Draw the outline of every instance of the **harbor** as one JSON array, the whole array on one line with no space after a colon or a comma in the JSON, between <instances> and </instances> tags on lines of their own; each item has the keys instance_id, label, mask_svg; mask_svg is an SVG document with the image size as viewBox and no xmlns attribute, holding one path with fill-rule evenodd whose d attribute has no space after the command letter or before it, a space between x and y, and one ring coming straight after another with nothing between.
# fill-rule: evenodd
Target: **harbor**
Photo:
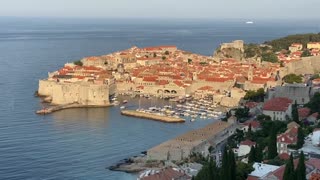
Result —
<instances>
[{"instance_id":1,"label":"harbor","mask_svg":"<svg viewBox=\"0 0 320 180\"><path fill-rule=\"evenodd\" d=\"M217 120L225 117L225 113L229 110L226 108L221 106L214 102L209 98L195 98L191 96L184 97L180 97L178 101L172 101L172 99L165 99L157 97L145 95L140 95L139 97L128 95L119 95L120 100L118 101L118 97L112 98L114 104L119 105L121 101L123 103L120 107L122 113L120 114L136 117L155 120L168 119L180 122L181 120L186 121L194 122L200 120ZM138 106L130 106L132 100L133 101L137 102Z\"/></svg>"}]
</instances>

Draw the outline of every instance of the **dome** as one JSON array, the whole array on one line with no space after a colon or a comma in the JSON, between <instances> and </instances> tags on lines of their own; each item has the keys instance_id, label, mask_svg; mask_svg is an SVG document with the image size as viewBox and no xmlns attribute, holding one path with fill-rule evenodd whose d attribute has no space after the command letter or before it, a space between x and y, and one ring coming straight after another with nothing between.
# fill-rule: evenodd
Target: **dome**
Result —
<instances>
[{"instance_id":1,"label":"dome","mask_svg":"<svg viewBox=\"0 0 320 180\"><path fill-rule=\"evenodd\" d=\"M312 144L316 146L320 145L320 130L313 132L313 134L311 138L312 142Z\"/></svg>"}]
</instances>

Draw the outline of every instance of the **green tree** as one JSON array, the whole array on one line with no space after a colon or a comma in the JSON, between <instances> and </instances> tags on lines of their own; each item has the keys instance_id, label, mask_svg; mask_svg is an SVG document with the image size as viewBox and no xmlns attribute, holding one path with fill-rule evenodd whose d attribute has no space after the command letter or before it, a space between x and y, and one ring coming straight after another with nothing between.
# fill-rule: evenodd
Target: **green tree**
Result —
<instances>
[{"instance_id":1,"label":"green tree","mask_svg":"<svg viewBox=\"0 0 320 180\"><path fill-rule=\"evenodd\" d=\"M193 178L196 180L218 180L220 179L219 174L219 170L216 165L214 161L210 158L208 162L205 164L204 165L197 175L197 176Z\"/></svg>"},{"instance_id":2,"label":"green tree","mask_svg":"<svg viewBox=\"0 0 320 180\"><path fill-rule=\"evenodd\" d=\"M192 63L192 59L188 59L188 64L191 64Z\"/></svg>"},{"instance_id":3,"label":"green tree","mask_svg":"<svg viewBox=\"0 0 320 180\"><path fill-rule=\"evenodd\" d=\"M307 57L311 56L311 55L310 51L306 49L306 51L305 49L301 55L301 57Z\"/></svg>"},{"instance_id":4,"label":"green tree","mask_svg":"<svg viewBox=\"0 0 320 180\"><path fill-rule=\"evenodd\" d=\"M295 103L292 107L292 120L296 122L297 123L301 123L299 121L298 106L296 100Z\"/></svg>"},{"instance_id":5,"label":"green tree","mask_svg":"<svg viewBox=\"0 0 320 180\"><path fill-rule=\"evenodd\" d=\"M253 170L254 172L254 169L252 165L253 164L242 163L244 162L239 162L237 163L236 178L238 180L246 180L248 176L248 174L250 174Z\"/></svg>"},{"instance_id":6,"label":"green tree","mask_svg":"<svg viewBox=\"0 0 320 180\"><path fill-rule=\"evenodd\" d=\"M276 145L277 132L274 127L273 129L272 127L272 131L271 134L269 138L268 151L268 159L272 159L276 157L277 155L277 145L276 147L277 143Z\"/></svg>"},{"instance_id":7,"label":"green tree","mask_svg":"<svg viewBox=\"0 0 320 180\"><path fill-rule=\"evenodd\" d=\"M261 162L263 159L263 150L262 145L258 144L255 149L255 162Z\"/></svg>"},{"instance_id":8,"label":"green tree","mask_svg":"<svg viewBox=\"0 0 320 180\"><path fill-rule=\"evenodd\" d=\"M314 34L311 33L307 34L301 34L291 35L281 38L270 41L265 43L272 46L273 48L274 53L283 49L288 49L291 44L294 43L300 43L304 46L302 47L306 47L307 43L313 41L315 42L320 41L320 34Z\"/></svg>"},{"instance_id":9,"label":"green tree","mask_svg":"<svg viewBox=\"0 0 320 180\"><path fill-rule=\"evenodd\" d=\"M252 140L252 127L250 122L247 133L246 134L246 138Z\"/></svg>"},{"instance_id":10,"label":"green tree","mask_svg":"<svg viewBox=\"0 0 320 180\"><path fill-rule=\"evenodd\" d=\"M221 180L229 180L231 179L230 168L230 164L229 166L230 161L229 159L227 147L224 148L224 149L222 161L221 172L221 176L220 174Z\"/></svg>"},{"instance_id":11,"label":"green tree","mask_svg":"<svg viewBox=\"0 0 320 180\"><path fill-rule=\"evenodd\" d=\"M293 157L291 153L290 158L286 164L285 169L283 176L283 180L294 180L295 178L295 173L294 168Z\"/></svg>"},{"instance_id":12,"label":"green tree","mask_svg":"<svg viewBox=\"0 0 320 180\"><path fill-rule=\"evenodd\" d=\"M252 146L248 157L248 162L251 163L255 162L256 160L256 150L254 146Z\"/></svg>"},{"instance_id":13,"label":"green tree","mask_svg":"<svg viewBox=\"0 0 320 180\"><path fill-rule=\"evenodd\" d=\"M299 75L293 74L289 74L283 77L284 82L291 84L296 83L302 83L302 77Z\"/></svg>"},{"instance_id":14,"label":"green tree","mask_svg":"<svg viewBox=\"0 0 320 180\"><path fill-rule=\"evenodd\" d=\"M249 108L245 107L244 108L240 108L236 109L235 114L235 115L239 121L240 120L246 118L250 117L249 116Z\"/></svg>"},{"instance_id":15,"label":"green tree","mask_svg":"<svg viewBox=\"0 0 320 180\"><path fill-rule=\"evenodd\" d=\"M83 65L82 61L78 60L79 61L74 61L73 63L78 66L83 66Z\"/></svg>"},{"instance_id":16,"label":"green tree","mask_svg":"<svg viewBox=\"0 0 320 180\"><path fill-rule=\"evenodd\" d=\"M163 54L168 55L171 53L169 51L164 51L166 52Z\"/></svg>"},{"instance_id":17,"label":"green tree","mask_svg":"<svg viewBox=\"0 0 320 180\"><path fill-rule=\"evenodd\" d=\"M258 91L248 90L246 93L244 97L245 100L249 100L257 102L263 102L264 100L265 93L263 88L259 88L261 89L256 90Z\"/></svg>"},{"instance_id":18,"label":"green tree","mask_svg":"<svg viewBox=\"0 0 320 180\"><path fill-rule=\"evenodd\" d=\"M305 106L310 108L313 113L316 112L320 112L320 93L318 92L316 93L315 93L313 97L310 99L309 104L308 102Z\"/></svg>"},{"instance_id":19,"label":"green tree","mask_svg":"<svg viewBox=\"0 0 320 180\"><path fill-rule=\"evenodd\" d=\"M157 55L156 53L153 53L153 56L154 58L158 56Z\"/></svg>"},{"instance_id":20,"label":"green tree","mask_svg":"<svg viewBox=\"0 0 320 180\"><path fill-rule=\"evenodd\" d=\"M162 60L165 60L167 58L164 56L162 56Z\"/></svg>"},{"instance_id":21,"label":"green tree","mask_svg":"<svg viewBox=\"0 0 320 180\"><path fill-rule=\"evenodd\" d=\"M236 165L235 156L232 149L229 149L229 157L228 157L230 169L229 167L230 179L231 180L236 180Z\"/></svg>"},{"instance_id":22,"label":"green tree","mask_svg":"<svg viewBox=\"0 0 320 180\"><path fill-rule=\"evenodd\" d=\"M302 148L302 147L304 143L304 137L305 139L303 131L301 127L298 128L297 141L297 147L298 149Z\"/></svg>"},{"instance_id":23,"label":"green tree","mask_svg":"<svg viewBox=\"0 0 320 180\"><path fill-rule=\"evenodd\" d=\"M262 53L261 58L262 61L265 61L274 63L278 62L278 57L272 52L265 52L267 53Z\"/></svg>"},{"instance_id":24,"label":"green tree","mask_svg":"<svg viewBox=\"0 0 320 180\"><path fill-rule=\"evenodd\" d=\"M295 176L296 174L296 179L299 180L305 180L306 178L306 173L305 158L303 151L300 152L300 153L298 165L296 169Z\"/></svg>"},{"instance_id":25,"label":"green tree","mask_svg":"<svg viewBox=\"0 0 320 180\"><path fill-rule=\"evenodd\" d=\"M260 122L267 121L271 121L271 117L267 115L262 114L257 116L257 120Z\"/></svg>"}]
</instances>

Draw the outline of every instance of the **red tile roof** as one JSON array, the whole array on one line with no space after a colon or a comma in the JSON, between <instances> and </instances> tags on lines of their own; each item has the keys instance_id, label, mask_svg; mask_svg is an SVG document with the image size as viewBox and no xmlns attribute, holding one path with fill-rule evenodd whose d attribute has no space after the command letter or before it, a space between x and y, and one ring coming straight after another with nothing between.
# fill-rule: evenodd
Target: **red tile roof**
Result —
<instances>
[{"instance_id":1,"label":"red tile roof","mask_svg":"<svg viewBox=\"0 0 320 180\"><path fill-rule=\"evenodd\" d=\"M145 76L144 78L143 76L143 81L150 82L156 82L158 78L157 76Z\"/></svg>"},{"instance_id":2,"label":"red tile roof","mask_svg":"<svg viewBox=\"0 0 320 180\"><path fill-rule=\"evenodd\" d=\"M296 144L297 142L297 137L295 136L296 137L288 136L290 135L283 133L285 134L280 134L277 138L277 142L279 143L292 144Z\"/></svg>"},{"instance_id":3,"label":"red tile roof","mask_svg":"<svg viewBox=\"0 0 320 180\"><path fill-rule=\"evenodd\" d=\"M246 140L241 142L240 141L240 145L242 145L255 146L256 144L257 143L250 140Z\"/></svg>"},{"instance_id":4,"label":"red tile roof","mask_svg":"<svg viewBox=\"0 0 320 180\"><path fill-rule=\"evenodd\" d=\"M263 107L263 110L272 111L286 111L290 105L291 103L292 105L292 100L287 98L281 97L277 97L279 98L274 98L266 102Z\"/></svg>"},{"instance_id":5,"label":"red tile roof","mask_svg":"<svg viewBox=\"0 0 320 180\"><path fill-rule=\"evenodd\" d=\"M288 160L290 157L290 155L286 153L281 153L283 154L278 155L279 158L283 160Z\"/></svg>"},{"instance_id":6,"label":"red tile roof","mask_svg":"<svg viewBox=\"0 0 320 180\"><path fill-rule=\"evenodd\" d=\"M214 88L210 86L204 86L198 89L199 90L204 91L211 90Z\"/></svg>"},{"instance_id":7,"label":"red tile roof","mask_svg":"<svg viewBox=\"0 0 320 180\"><path fill-rule=\"evenodd\" d=\"M191 177L190 177L184 173L177 171L171 168L166 168L168 169L165 169L156 174L141 178L141 180L166 180L181 179L179 178L184 179L191 179Z\"/></svg>"},{"instance_id":8,"label":"red tile roof","mask_svg":"<svg viewBox=\"0 0 320 180\"><path fill-rule=\"evenodd\" d=\"M259 121L248 121L244 123L244 125L249 126L251 123L251 127L255 129L260 127L261 126Z\"/></svg>"},{"instance_id":9,"label":"red tile roof","mask_svg":"<svg viewBox=\"0 0 320 180\"><path fill-rule=\"evenodd\" d=\"M257 106L259 104L256 102L248 102L244 105L249 108L253 108Z\"/></svg>"},{"instance_id":10,"label":"red tile roof","mask_svg":"<svg viewBox=\"0 0 320 180\"><path fill-rule=\"evenodd\" d=\"M304 118L308 117L311 111L309 108L299 108L298 111L299 117Z\"/></svg>"}]
</instances>

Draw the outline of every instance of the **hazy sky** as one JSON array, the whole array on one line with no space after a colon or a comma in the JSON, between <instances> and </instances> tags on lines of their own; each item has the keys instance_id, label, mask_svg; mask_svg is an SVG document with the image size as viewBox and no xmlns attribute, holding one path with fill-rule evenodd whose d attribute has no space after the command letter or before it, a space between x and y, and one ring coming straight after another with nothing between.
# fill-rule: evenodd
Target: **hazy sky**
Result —
<instances>
[{"instance_id":1,"label":"hazy sky","mask_svg":"<svg viewBox=\"0 0 320 180\"><path fill-rule=\"evenodd\" d=\"M108 18L119 17L124 18L128 17L139 18L165 18L169 17L176 18L244 18L251 19L266 18L270 19L289 18L309 18L316 19L320 18L320 14L318 9L320 6L320 0L218 0L133 0L0 0L0 16L28 16L37 17L41 16L60 17L97 17Z\"/></svg>"}]
</instances>

